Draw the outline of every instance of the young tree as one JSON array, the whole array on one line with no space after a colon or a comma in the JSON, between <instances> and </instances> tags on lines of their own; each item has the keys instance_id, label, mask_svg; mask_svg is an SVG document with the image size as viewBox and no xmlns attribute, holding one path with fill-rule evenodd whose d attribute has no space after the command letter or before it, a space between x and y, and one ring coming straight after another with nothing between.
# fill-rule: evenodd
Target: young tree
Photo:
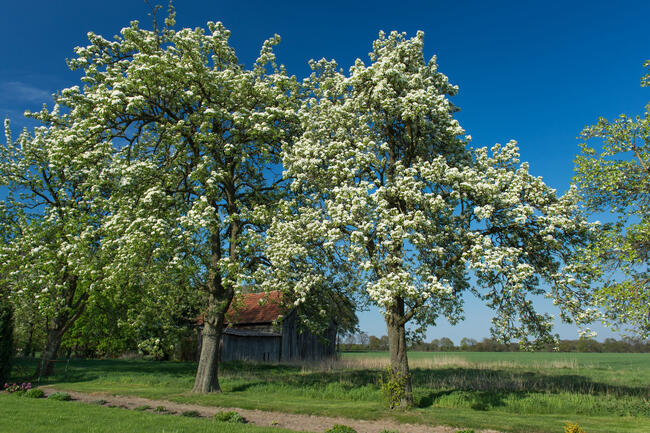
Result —
<instances>
[{"instance_id":1,"label":"young tree","mask_svg":"<svg viewBox=\"0 0 650 433\"><path fill-rule=\"evenodd\" d=\"M5 210L11 214L11 228L13 235L0 252L0 267L4 274L15 305L23 304L36 309L45 320L46 340L37 374L50 376L64 335L85 310L88 300L101 286L102 263L99 259L99 232L101 215L89 197L89 179L96 178L96 169L101 163L101 156L91 151L82 154L78 151L92 135L71 127L75 119L63 110L56 96L53 110L44 109L30 116L43 123L31 133L26 130L13 142L8 119L5 123L6 142L0 156L0 183L8 188Z\"/></svg>"},{"instance_id":2,"label":"young tree","mask_svg":"<svg viewBox=\"0 0 650 433\"><path fill-rule=\"evenodd\" d=\"M497 311L492 331L505 339L515 338L527 344L529 334L541 339L551 338L551 316L536 313L528 296L544 293L538 282L542 279L550 283L549 294L562 306L564 319L573 315L584 321L580 308L587 296L588 284L577 277L571 258L572 248L584 240L590 228L577 215L577 197L573 190L560 198L539 179L528 174L528 164L519 164L516 143L485 149L469 149L466 141L459 138L464 132L452 115L456 109L446 97L457 91L437 69L435 58L426 63L422 55L423 33L411 39L395 32L375 40L368 67L358 59L347 76L337 70L335 62L320 61L312 63L311 96L304 101L300 111L303 132L294 145L285 149L283 163L294 190L302 202L285 206L286 215L279 215L269 233L269 254L275 266L279 284L287 284L299 291L308 291L322 279L322 272L300 265L312 244L329 251L329 256L337 260L330 265L347 273L340 278L351 290L358 286L383 313L389 332L391 369L404 385L400 403L405 407L413 403L407 357L406 323L414 324L421 332L444 314L453 324L462 318L462 293L469 289ZM469 270L474 272L477 287L470 286Z\"/></svg>"},{"instance_id":3,"label":"young tree","mask_svg":"<svg viewBox=\"0 0 650 433\"><path fill-rule=\"evenodd\" d=\"M581 152L576 159L574 181L588 211L594 213L610 213L617 218L617 222L604 224L596 240L589 246L584 255L585 263L592 265L595 270L602 271L605 281L596 294L596 301L611 324L615 327L629 325L632 331L645 339L650 337L650 276L648 268L650 251L650 103L646 106L644 115L633 118L623 115L612 122L601 117L596 124L585 128L581 136L586 140L581 145ZM650 87L650 72L642 78L641 86ZM598 149L587 143L598 139L603 146ZM644 66L650 70L650 60Z\"/></svg>"},{"instance_id":4,"label":"young tree","mask_svg":"<svg viewBox=\"0 0 650 433\"><path fill-rule=\"evenodd\" d=\"M84 70L84 88L67 89L67 104L85 112L83 122L90 131L101 131L104 143L109 145L114 153L112 167L104 174L118 185L106 202L111 216L105 220L106 245L115 255L110 278L116 284L134 279L150 290L146 296L161 297L160 287L152 283L164 275L189 297L200 293L204 299L200 309L203 319L202 348L194 388L195 392L220 391L218 376L219 345L224 324L224 316L240 287L254 282L254 270L265 262L261 249L266 224L273 212L281 176L276 170L282 145L290 139L289 127L296 111L293 101L296 82L277 66L272 49L280 40L278 36L264 42L259 57L251 69L246 69L239 61L229 43L230 32L220 23L208 23L208 33L201 28L175 30L173 9L160 32L143 30L135 20L112 41L89 33L91 45L76 49L77 58L70 61L70 66Z\"/></svg>"}]
</instances>

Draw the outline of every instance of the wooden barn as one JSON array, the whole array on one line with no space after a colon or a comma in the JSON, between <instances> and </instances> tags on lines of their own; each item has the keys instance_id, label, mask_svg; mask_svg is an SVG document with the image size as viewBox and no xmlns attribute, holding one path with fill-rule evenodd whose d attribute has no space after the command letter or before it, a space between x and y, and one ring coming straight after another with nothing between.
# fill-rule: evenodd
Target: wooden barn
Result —
<instances>
[{"instance_id":1,"label":"wooden barn","mask_svg":"<svg viewBox=\"0 0 650 433\"><path fill-rule=\"evenodd\" d=\"M295 309L289 310L281 319L282 307L279 292L246 294L237 308L231 307L226 316L228 326L224 331L221 347L221 361L245 360L279 362L292 361L315 361L334 357L337 328L333 320L324 335L318 336L300 327Z\"/></svg>"}]
</instances>

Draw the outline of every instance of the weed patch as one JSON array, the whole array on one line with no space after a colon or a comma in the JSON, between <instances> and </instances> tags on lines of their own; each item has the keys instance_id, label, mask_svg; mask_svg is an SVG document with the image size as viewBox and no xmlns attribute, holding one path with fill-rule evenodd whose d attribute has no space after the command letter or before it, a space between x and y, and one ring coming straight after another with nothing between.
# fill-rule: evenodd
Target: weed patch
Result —
<instances>
[{"instance_id":1,"label":"weed patch","mask_svg":"<svg viewBox=\"0 0 650 433\"><path fill-rule=\"evenodd\" d=\"M246 421L240 414L235 411L226 411L222 412L217 412L214 416L214 420L219 422L234 423L245 423Z\"/></svg>"},{"instance_id":2,"label":"weed patch","mask_svg":"<svg viewBox=\"0 0 650 433\"><path fill-rule=\"evenodd\" d=\"M36 388L32 388L24 392L23 396L27 398L42 398L45 396L44 392L40 389Z\"/></svg>"},{"instance_id":3,"label":"weed patch","mask_svg":"<svg viewBox=\"0 0 650 433\"><path fill-rule=\"evenodd\" d=\"M564 428L564 433L585 433L585 432L581 427L581 426L576 423L567 423Z\"/></svg>"},{"instance_id":4,"label":"weed patch","mask_svg":"<svg viewBox=\"0 0 650 433\"><path fill-rule=\"evenodd\" d=\"M58 401L69 401L71 400L71 396L67 393L63 392L56 392L48 396L48 399Z\"/></svg>"},{"instance_id":5,"label":"weed patch","mask_svg":"<svg viewBox=\"0 0 650 433\"><path fill-rule=\"evenodd\" d=\"M339 424L337 424L324 432L326 433L357 433L357 431L353 428L345 425Z\"/></svg>"}]
</instances>

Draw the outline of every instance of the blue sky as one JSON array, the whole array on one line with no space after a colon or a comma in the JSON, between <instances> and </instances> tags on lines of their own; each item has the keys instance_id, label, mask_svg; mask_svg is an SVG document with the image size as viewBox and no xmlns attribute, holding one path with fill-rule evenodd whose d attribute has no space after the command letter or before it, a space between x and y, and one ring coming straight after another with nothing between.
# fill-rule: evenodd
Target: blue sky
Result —
<instances>
[{"instance_id":1,"label":"blue sky","mask_svg":"<svg viewBox=\"0 0 650 433\"><path fill-rule=\"evenodd\" d=\"M252 64L264 39L278 32L284 41L275 52L291 73L301 77L309 74L308 59L333 58L346 70L358 57L365 61L379 30L402 30L413 36L417 30L425 31L425 57L437 55L440 68L460 90L453 102L462 109L457 118L478 147L515 139L520 143L522 160L529 161L532 172L560 191L569 188L580 130L600 117L640 113L650 98L650 89L639 87L643 61L650 59L650 33L648 29L650 1L561 1L511 1L344 2L192 1L176 1L178 27L205 26L206 21L222 21L232 32L232 42L242 63ZM102 2L60 1L5 2L0 19L0 38L3 42L0 65L0 116L11 118L14 132L27 124L21 116L25 109L37 110L55 90L78 84L79 74L69 71L64 60L73 56L73 47L87 44L86 32L92 31L109 38L136 18L144 28L152 28L147 5L139 0ZM478 339L488 336L490 312L468 299L467 320L453 328L444 323L429 331L428 339L447 336L458 342L464 335ZM386 334L383 322L376 310L361 314L361 328L372 335ZM563 338L575 338L575 328L564 326L557 328ZM600 339L613 334L597 325Z\"/></svg>"}]
</instances>

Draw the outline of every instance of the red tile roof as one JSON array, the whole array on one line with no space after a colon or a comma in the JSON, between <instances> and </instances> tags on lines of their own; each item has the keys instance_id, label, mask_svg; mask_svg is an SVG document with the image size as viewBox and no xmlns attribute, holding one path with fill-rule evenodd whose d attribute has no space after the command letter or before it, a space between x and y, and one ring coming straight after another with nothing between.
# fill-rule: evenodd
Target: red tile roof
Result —
<instances>
[{"instance_id":1,"label":"red tile roof","mask_svg":"<svg viewBox=\"0 0 650 433\"><path fill-rule=\"evenodd\" d=\"M242 308L233 308L232 303L226 314L226 323L235 324L269 323L275 321L280 314L280 306L281 294L278 290L273 292L253 293L243 295L243 299L232 301Z\"/></svg>"}]
</instances>

